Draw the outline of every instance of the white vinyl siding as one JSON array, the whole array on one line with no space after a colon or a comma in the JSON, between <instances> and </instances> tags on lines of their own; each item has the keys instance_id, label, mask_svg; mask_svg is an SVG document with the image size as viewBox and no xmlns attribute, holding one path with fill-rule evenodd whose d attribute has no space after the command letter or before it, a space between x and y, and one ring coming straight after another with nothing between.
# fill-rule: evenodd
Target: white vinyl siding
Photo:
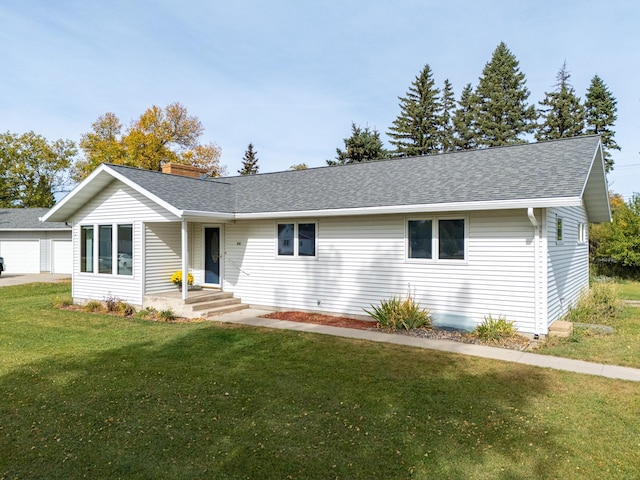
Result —
<instances>
[{"instance_id":1,"label":"white vinyl siding","mask_svg":"<svg viewBox=\"0 0 640 480\"><path fill-rule=\"evenodd\" d=\"M145 225L145 240L146 262L145 289L145 294L156 293L176 288L170 281L171 275L176 271L181 269L181 223L150 223Z\"/></svg>"},{"instance_id":2,"label":"white vinyl siding","mask_svg":"<svg viewBox=\"0 0 640 480\"><path fill-rule=\"evenodd\" d=\"M142 305L143 287L143 223L149 221L173 221L177 220L173 215L131 188L119 182L113 182L74 216L73 244L74 254L73 277L73 298L80 302L90 299L102 300L108 296L113 296L137 306ZM133 224L133 275L85 273L80 272L80 225L117 225L120 224Z\"/></svg>"},{"instance_id":3,"label":"white vinyl siding","mask_svg":"<svg viewBox=\"0 0 640 480\"><path fill-rule=\"evenodd\" d=\"M548 318L549 324L561 318L578 299L582 291L589 288L588 244L580 241L579 226L588 222L586 213L582 207L548 208L546 224L549 238L547 260L548 292L547 290ZM557 218L562 218L562 241L556 241L557 235Z\"/></svg>"},{"instance_id":4,"label":"white vinyl siding","mask_svg":"<svg viewBox=\"0 0 640 480\"><path fill-rule=\"evenodd\" d=\"M445 323L453 322L470 328L489 314L496 315L504 314L523 331L534 331L533 229L524 210L495 212L476 212L466 216L468 239L467 259L463 262L423 263L408 261L406 257L406 217L398 215L322 218L318 220L317 262L282 262L276 256L275 225L273 221L241 221L226 225L225 289L232 291L248 304L363 315L362 309L394 295L406 295L409 289L416 294L417 299Z\"/></svg>"}]
</instances>

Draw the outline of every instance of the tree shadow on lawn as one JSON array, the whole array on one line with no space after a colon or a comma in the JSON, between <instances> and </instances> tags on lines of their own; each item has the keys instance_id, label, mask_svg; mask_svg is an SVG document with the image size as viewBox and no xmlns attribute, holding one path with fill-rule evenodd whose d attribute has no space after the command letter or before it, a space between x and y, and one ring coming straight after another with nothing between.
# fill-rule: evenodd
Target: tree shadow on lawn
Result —
<instances>
[{"instance_id":1,"label":"tree shadow on lawn","mask_svg":"<svg viewBox=\"0 0 640 480\"><path fill-rule=\"evenodd\" d=\"M552 430L538 414L537 406L547 394L549 378L542 370L437 352L291 332L208 324L165 343L122 343L109 350L74 358L72 351L16 369L0 378L0 478L162 477L167 478L400 478L412 475L454 478L554 478L554 463L544 459L560 449L556 439L563 432Z\"/></svg>"}]
</instances>

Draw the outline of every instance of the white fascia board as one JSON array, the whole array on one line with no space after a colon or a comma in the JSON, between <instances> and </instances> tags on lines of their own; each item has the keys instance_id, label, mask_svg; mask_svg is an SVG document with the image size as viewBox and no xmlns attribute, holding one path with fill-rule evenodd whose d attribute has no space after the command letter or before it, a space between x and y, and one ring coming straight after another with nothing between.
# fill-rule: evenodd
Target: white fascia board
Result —
<instances>
[{"instance_id":1,"label":"white fascia board","mask_svg":"<svg viewBox=\"0 0 640 480\"><path fill-rule=\"evenodd\" d=\"M232 220L236 219L236 215L232 213L213 212L207 211L183 210L182 209L179 213L180 218L190 219L193 218L205 218L227 220Z\"/></svg>"},{"instance_id":2,"label":"white fascia board","mask_svg":"<svg viewBox=\"0 0 640 480\"><path fill-rule=\"evenodd\" d=\"M147 198L165 209L171 213L181 218L181 211L174 206L156 196L152 194L148 191L142 188L136 183L130 180L126 177L110 169L109 168L109 173L115 178L136 191Z\"/></svg>"},{"instance_id":3,"label":"white fascia board","mask_svg":"<svg viewBox=\"0 0 640 480\"><path fill-rule=\"evenodd\" d=\"M162 207L174 215L181 218L180 215L181 210L154 195L142 188L136 183L130 180L112 169L108 165L102 164L95 170L84 180L48 212L42 217L42 221L47 221L59 211L72 201L82 190L86 188L101 174L106 174L130 187L148 199Z\"/></svg>"},{"instance_id":4,"label":"white fascia board","mask_svg":"<svg viewBox=\"0 0 640 480\"><path fill-rule=\"evenodd\" d=\"M235 215L235 219L254 219L277 218L346 216L364 215L395 214L449 212L491 210L499 210L529 208L545 208L565 206L579 206L583 203L581 197L561 197L559 198L525 199L502 201L468 202L432 204L406 205L352 208L348 209L337 209L271 212L239 213Z\"/></svg>"},{"instance_id":5,"label":"white fascia board","mask_svg":"<svg viewBox=\"0 0 640 480\"><path fill-rule=\"evenodd\" d=\"M46 222L60 210L67 206L75 197L75 196L107 168L106 165L102 164L96 169L61 200L61 201L57 203L44 215L40 219L41 221Z\"/></svg>"}]
</instances>

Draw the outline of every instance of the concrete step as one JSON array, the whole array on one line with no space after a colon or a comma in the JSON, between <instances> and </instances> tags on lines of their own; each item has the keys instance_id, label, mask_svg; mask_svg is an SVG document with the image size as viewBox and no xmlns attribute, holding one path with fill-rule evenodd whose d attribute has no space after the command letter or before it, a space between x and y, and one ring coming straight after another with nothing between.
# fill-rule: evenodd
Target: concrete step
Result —
<instances>
[{"instance_id":1,"label":"concrete step","mask_svg":"<svg viewBox=\"0 0 640 480\"><path fill-rule=\"evenodd\" d=\"M207 301L195 303L188 304L192 311L196 312L197 311L209 310L221 307L232 305L240 304L241 300L237 298L230 297Z\"/></svg>"},{"instance_id":2,"label":"concrete step","mask_svg":"<svg viewBox=\"0 0 640 480\"><path fill-rule=\"evenodd\" d=\"M193 304L231 298L233 297L233 293L229 292L215 291L209 292L199 292L197 295L191 294L184 304Z\"/></svg>"},{"instance_id":3,"label":"concrete step","mask_svg":"<svg viewBox=\"0 0 640 480\"><path fill-rule=\"evenodd\" d=\"M238 304L224 306L211 309L205 311L199 312L203 318L209 318L228 313L230 313L242 310L249 308L249 306L241 303L236 303Z\"/></svg>"},{"instance_id":4,"label":"concrete step","mask_svg":"<svg viewBox=\"0 0 640 480\"><path fill-rule=\"evenodd\" d=\"M573 330L573 323L564 321L555 321L550 325L548 335L551 337L568 337L572 334Z\"/></svg>"}]
</instances>

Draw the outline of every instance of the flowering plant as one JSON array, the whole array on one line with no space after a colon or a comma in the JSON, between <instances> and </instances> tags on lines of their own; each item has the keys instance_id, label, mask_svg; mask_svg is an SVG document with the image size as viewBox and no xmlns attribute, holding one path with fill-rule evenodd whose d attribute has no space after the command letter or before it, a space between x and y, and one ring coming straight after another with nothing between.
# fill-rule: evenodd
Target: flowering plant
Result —
<instances>
[{"instance_id":1,"label":"flowering plant","mask_svg":"<svg viewBox=\"0 0 640 480\"><path fill-rule=\"evenodd\" d=\"M175 271L171 277L170 281L179 287L182 286L182 271ZM194 278L192 274L188 272L187 280L187 284L192 286L194 282Z\"/></svg>"}]
</instances>

